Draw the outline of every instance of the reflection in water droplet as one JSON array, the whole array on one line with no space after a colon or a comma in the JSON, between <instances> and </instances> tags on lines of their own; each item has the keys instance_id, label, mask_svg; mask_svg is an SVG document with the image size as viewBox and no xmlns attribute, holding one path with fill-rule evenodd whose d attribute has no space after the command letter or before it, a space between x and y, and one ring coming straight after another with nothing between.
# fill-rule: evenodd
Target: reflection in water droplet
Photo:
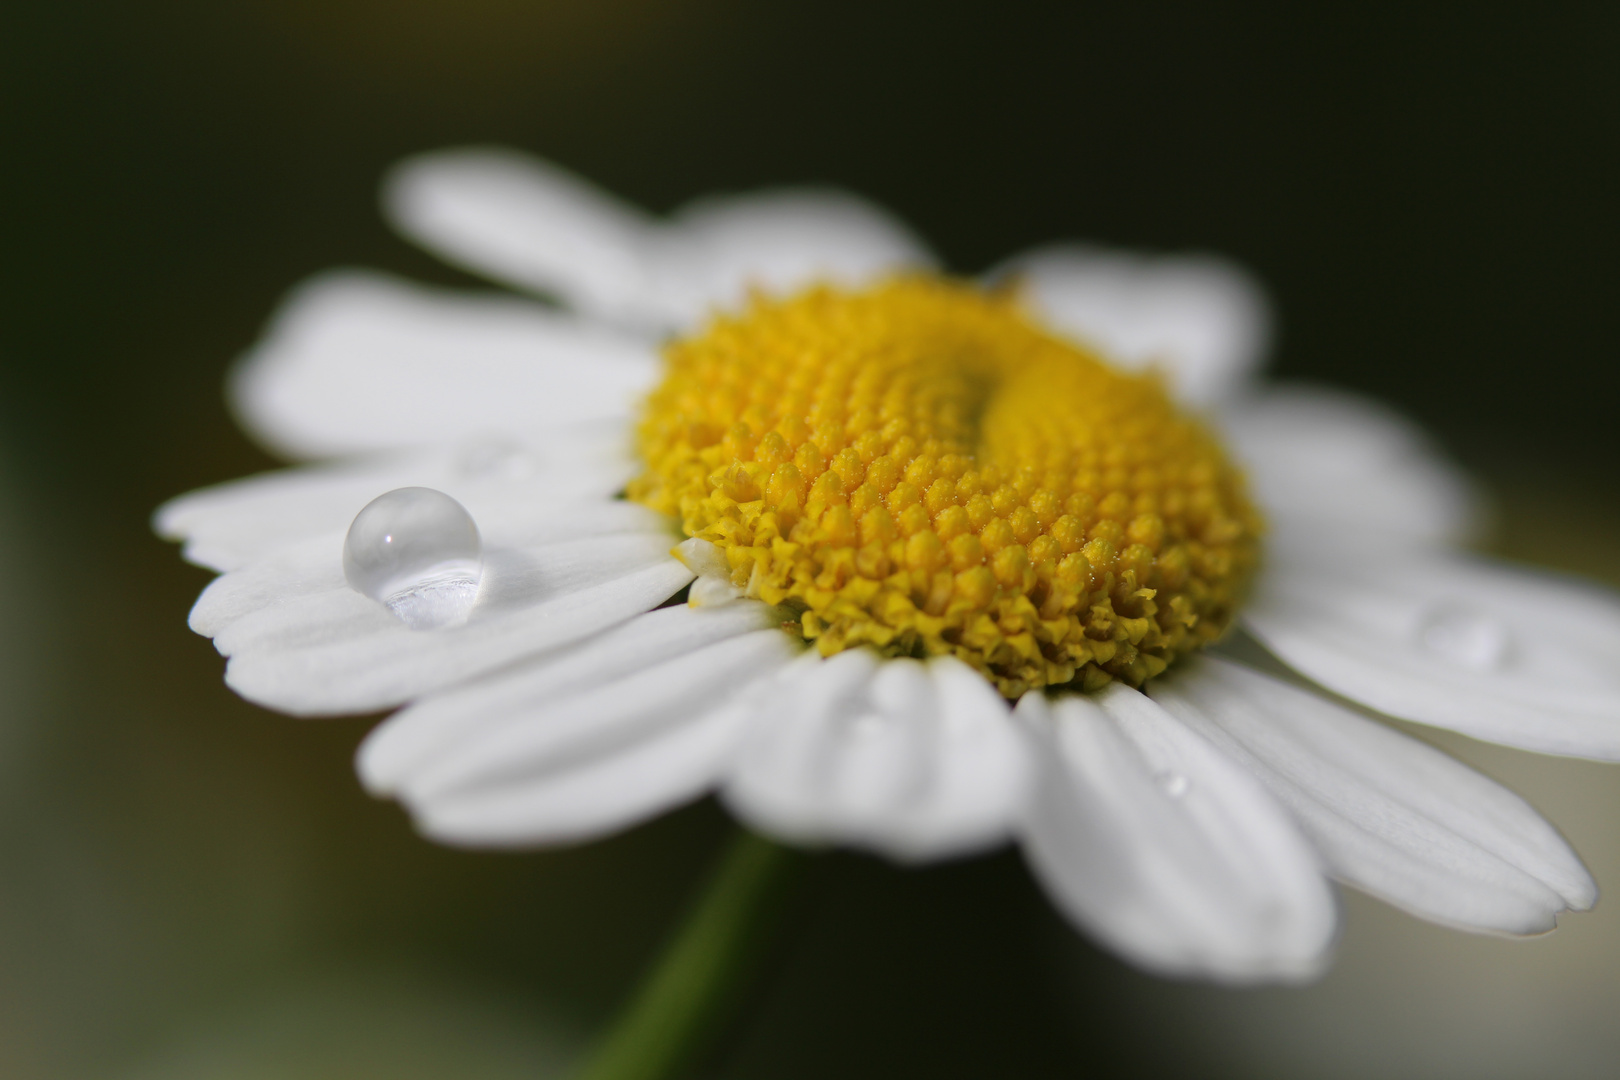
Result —
<instances>
[{"instance_id":1,"label":"reflection in water droplet","mask_svg":"<svg viewBox=\"0 0 1620 1080\"><path fill-rule=\"evenodd\" d=\"M1164 792L1172 799L1179 799L1185 796L1191 788L1191 779L1180 771L1166 770L1156 774L1155 778Z\"/></svg>"},{"instance_id":2,"label":"reflection in water droplet","mask_svg":"<svg viewBox=\"0 0 1620 1080\"><path fill-rule=\"evenodd\" d=\"M478 530L470 514L450 496L430 488L408 487L387 492L363 507L351 525L344 543L343 563L346 581L357 591L381 603L413 629L433 629L464 624L477 595L482 573L482 547Z\"/></svg>"},{"instance_id":3,"label":"reflection in water droplet","mask_svg":"<svg viewBox=\"0 0 1620 1080\"><path fill-rule=\"evenodd\" d=\"M1508 657L1511 640L1507 627L1497 619L1457 606L1445 606L1435 609L1420 625L1420 640L1431 651L1458 665L1477 671L1490 671L1501 667Z\"/></svg>"}]
</instances>

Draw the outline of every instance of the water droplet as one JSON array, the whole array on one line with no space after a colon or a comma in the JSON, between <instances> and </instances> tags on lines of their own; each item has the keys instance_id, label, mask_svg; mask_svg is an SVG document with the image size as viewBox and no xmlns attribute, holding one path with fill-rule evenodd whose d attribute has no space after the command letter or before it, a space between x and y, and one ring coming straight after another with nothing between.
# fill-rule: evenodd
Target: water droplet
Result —
<instances>
[{"instance_id":1,"label":"water droplet","mask_svg":"<svg viewBox=\"0 0 1620 1080\"><path fill-rule=\"evenodd\" d=\"M1433 610L1420 626L1420 639L1429 650L1456 664L1475 671L1490 671L1501 667L1507 659L1511 644L1511 636L1506 626L1495 618L1458 606L1444 606Z\"/></svg>"},{"instance_id":2,"label":"water droplet","mask_svg":"<svg viewBox=\"0 0 1620 1080\"><path fill-rule=\"evenodd\" d=\"M355 518L345 539L343 561L345 577L352 588L386 606L412 629L433 629L464 624L475 601L482 573L482 546L478 530L470 514L452 497L428 487L406 487L387 492L366 505Z\"/></svg>"},{"instance_id":3,"label":"water droplet","mask_svg":"<svg viewBox=\"0 0 1620 1080\"><path fill-rule=\"evenodd\" d=\"M1188 793L1192 785L1190 778L1186 774L1173 770L1165 770L1155 774L1155 779L1163 791L1172 799L1181 799Z\"/></svg>"}]
</instances>

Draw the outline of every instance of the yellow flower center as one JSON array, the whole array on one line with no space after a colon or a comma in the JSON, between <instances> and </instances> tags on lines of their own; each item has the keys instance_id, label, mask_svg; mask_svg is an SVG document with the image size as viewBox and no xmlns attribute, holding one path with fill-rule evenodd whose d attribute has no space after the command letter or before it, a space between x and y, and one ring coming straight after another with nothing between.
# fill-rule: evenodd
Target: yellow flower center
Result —
<instances>
[{"instance_id":1,"label":"yellow flower center","mask_svg":"<svg viewBox=\"0 0 1620 1080\"><path fill-rule=\"evenodd\" d=\"M856 293L822 285L786 299L755 298L747 310L667 347L667 375L646 403L638 441L647 470L630 484L629 497L678 518L685 532L723 550L734 586L782 608L824 655L861 645L892 655L955 655L980 671L1011 699L1032 688L1075 682L1088 691L1117 678L1135 686L1227 629L1257 561L1261 524L1239 473L1204 426L1175 407L1156 376L1123 372L1037 326L1011 298L933 277L902 277Z\"/></svg>"}]
</instances>

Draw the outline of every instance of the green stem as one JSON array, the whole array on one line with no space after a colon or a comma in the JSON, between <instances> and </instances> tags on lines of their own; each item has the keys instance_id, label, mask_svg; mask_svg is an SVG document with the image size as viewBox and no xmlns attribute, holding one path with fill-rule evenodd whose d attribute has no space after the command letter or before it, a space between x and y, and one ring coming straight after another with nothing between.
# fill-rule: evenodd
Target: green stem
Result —
<instances>
[{"instance_id":1,"label":"green stem","mask_svg":"<svg viewBox=\"0 0 1620 1080\"><path fill-rule=\"evenodd\" d=\"M718 860L699 896L642 980L632 998L576 1076L576 1080L665 1080L690 1063L722 1025L759 951L758 946L790 868L799 858L786 848L739 828Z\"/></svg>"}]
</instances>

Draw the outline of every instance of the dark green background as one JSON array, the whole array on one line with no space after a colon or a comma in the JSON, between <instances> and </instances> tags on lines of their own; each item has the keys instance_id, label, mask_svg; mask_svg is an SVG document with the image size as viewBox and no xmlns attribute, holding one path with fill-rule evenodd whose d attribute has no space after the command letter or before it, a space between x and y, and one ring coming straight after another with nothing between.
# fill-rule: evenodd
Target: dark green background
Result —
<instances>
[{"instance_id":1,"label":"dark green background","mask_svg":"<svg viewBox=\"0 0 1620 1080\"><path fill-rule=\"evenodd\" d=\"M292 723L237 702L219 682L220 659L182 623L206 577L148 534L148 512L170 494L274 464L235 431L220 399L221 375L291 283L335 263L380 266L425 279L470 283L389 235L375 211L376 177L400 155L447 144L503 142L545 154L654 209L711 191L806 180L844 183L897 209L966 272L1031 243L1068 237L1153 249L1216 249L1249 264L1271 288L1280 316L1276 371L1368 390L1430 425L1502 495L1504 550L1555 565L1616 576L1616 292L1620 7L1405 6L804 4L313 0L119 4L33 1L0 7L0 475L4 482L4 733L0 737L0 1076L509 1076L541 1073L608 1009L677 908L725 826L705 805L607 844L565 853L491 857L434 849L357 789L348 758L365 725ZM1620 958L1620 928L1601 911L1546 944L1512 946L1435 931L1356 900L1340 969L1320 988L1238 995L1148 981L1088 948L1052 915L1012 854L915 873L856 857L833 857L807 882L765 989L713 1068L732 1076L1359 1075L1531 1075L1601 1075L1618 1047L1597 1002L1614 991L1593 956ZM1605 769L1477 751L1487 766L1535 790L1603 873L1619 788ZM1553 1002L1533 1025L1520 1006Z\"/></svg>"}]
</instances>

